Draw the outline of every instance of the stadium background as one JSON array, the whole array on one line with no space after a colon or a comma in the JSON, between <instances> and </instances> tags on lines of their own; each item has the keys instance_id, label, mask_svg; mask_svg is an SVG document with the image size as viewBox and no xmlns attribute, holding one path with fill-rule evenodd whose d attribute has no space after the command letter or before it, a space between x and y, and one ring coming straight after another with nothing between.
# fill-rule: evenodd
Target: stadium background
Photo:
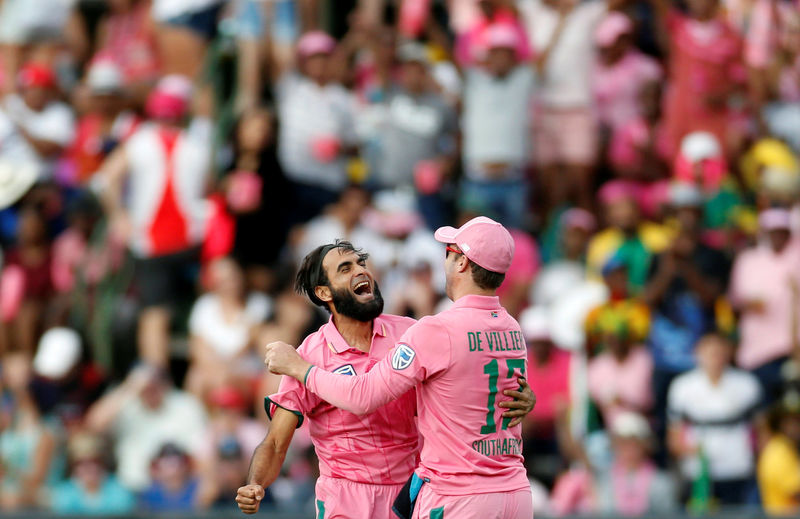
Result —
<instances>
[{"instance_id":1,"label":"stadium background","mask_svg":"<svg viewBox=\"0 0 800 519\"><path fill-rule=\"evenodd\" d=\"M315 246L342 236L368 251L389 311L420 318L446 307L440 248L430 230L484 213L511 227L518 251L499 297L520 321L529 343L530 382L540 401L524 426L526 460L539 516L665 516L691 512L743 517L798 512L800 391L800 204L800 3L788 0L351 0L3 0L0 4L0 267L0 516L49 517L69 513L141 517L161 512L176 517L239 517L232 499L246 475L250 454L269 426L260 402L279 382L262 370L260 346L277 338L296 344L328 318L291 290L295 266ZM306 430L301 429L263 507L279 519L312 515L316 460ZM170 119L178 125L155 135L175 135L191 149L182 159L141 135ZM694 347L706 337L698 363Z\"/></svg>"}]
</instances>

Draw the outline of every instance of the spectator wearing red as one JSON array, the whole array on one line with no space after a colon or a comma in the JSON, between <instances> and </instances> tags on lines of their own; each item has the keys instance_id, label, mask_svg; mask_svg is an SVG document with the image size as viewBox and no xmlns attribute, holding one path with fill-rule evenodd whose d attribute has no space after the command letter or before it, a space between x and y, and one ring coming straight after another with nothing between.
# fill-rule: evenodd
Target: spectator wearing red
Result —
<instances>
[{"instance_id":1,"label":"spectator wearing red","mask_svg":"<svg viewBox=\"0 0 800 519\"><path fill-rule=\"evenodd\" d=\"M170 307L181 295L181 289L199 257L199 248L204 237L210 209L204 197L210 172L210 159L207 141L196 132L189 132L181 126L187 114L192 85L185 77L169 75L160 81L147 100L146 111L151 120L143 125L108 158L102 169L104 178L103 194L108 214L115 229L127 236L129 247L138 261L137 269L138 287L144 309L140 317L138 338L140 355L145 362L165 366L168 358ZM123 203L122 189L125 178L130 180L127 203Z\"/></svg>"},{"instance_id":2,"label":"spectator wearing red","mask_svg":"<svg viewBox=\"0 0 800 519\"><path fill-rule=\"evenodd\" d=\"M107 59L94 62L89 69L85 82L88 90L90 111L79 119L75 137L68 151L73 171L71 177L65 180L69 183L82 184L88 181L99 169L107 155L134 132L139 121L131 111L125 109L126 100L125 81L121 70L113 61Z\"/></svg>"}]
</instances>

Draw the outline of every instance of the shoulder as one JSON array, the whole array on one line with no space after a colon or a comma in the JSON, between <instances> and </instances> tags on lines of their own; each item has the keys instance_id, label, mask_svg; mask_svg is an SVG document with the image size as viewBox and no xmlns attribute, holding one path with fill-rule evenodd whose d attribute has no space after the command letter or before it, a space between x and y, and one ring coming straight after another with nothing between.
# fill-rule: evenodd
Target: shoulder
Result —
<instances>
[{"instance_id":1,"label":"shoulder","mask_svg":"<svg viewBox=\"0 0 800 519\"><path fill-rule=\"evenodd\" d=\"M264 294L257 292L253 292L248 296L246 304L246 313L252 318L257 321L261 321L267 318L271 312L272 304L272 300Z\"/></svg>"},{"instance_id":2,"label":"shoulder","mask_svg":"<svg viewBox=\"0 0 800 519\"><path fill-rule=\"evenodd\" d=\"M741 393L759 393L761 389L759 381L752 373L736 368L730 368L726 375L729 380L730 387Z\"/></svg>"},{"instance_id":3,"label":"shoulder","mask_svg":"<svg viewBox=\"0 0 800 519\"><path fill-rule=\"evenodd\" d=\"M379 318L380 323L392 328L398 333L402 334L409 328L417 323L418 321L412 318L390 314L381 314Z\"/></svg>"},{"instance_id":4,"label":"shoulder","mask_svg":"<svg viewBox=\"0 0 800 519\"><path fill-rule=\"evenodd\" d=\"M683 398L687 393L691 393L697 387L701 380L701 373L699 370L695 369L677 376L671 383L668 391L671 397L676 398Z\"/></svg>"},{"instance_id":5,"label":"shoulder","mask_svg":"<svg viewBox=\"0 0 800 519\"><path fill-rule=\"evenodd\" d=\"M327 323L321 326L317 331L312 333L307 336L297 349L298 354L307 361L311 362L322 358L323 345L325 345L326 341L323 330Z\"/></svg>"}]
</instances>

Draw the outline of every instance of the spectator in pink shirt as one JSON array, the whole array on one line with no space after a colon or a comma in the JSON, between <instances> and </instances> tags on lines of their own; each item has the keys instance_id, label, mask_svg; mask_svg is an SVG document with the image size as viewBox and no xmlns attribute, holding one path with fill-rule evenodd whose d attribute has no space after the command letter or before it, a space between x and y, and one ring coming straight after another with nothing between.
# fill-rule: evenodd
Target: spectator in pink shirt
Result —
<instances>
[{"instance_id":1,"label":"spectator in pink shirt","mask_svg":"<svg viewBox=\"0 0 800 519\"><path fill-rule=\"evenodd\" d=\"M623 319L615 320L609 318L608 322L596 324L603 329L602 340L603 351L590 361L588 368L588 387L591 398L598 406L606 424L612 424L619 414L626 411L645 413L652 407L652 381L653 363L650 355L644 347L631 341L631 325Z\"/></svg>"},{"instance_id":2,"label":"spectator in pink shirt","mask_svg":"<svg viewBox=\"0 0 800 519\"><path fill-rule=\"evenodd\" d=\"M633 23L626 15L619 12L613 12L606 15L595 31L595 40L599 53L593 76L594 81L593 88L595 105L600 123L613 132L636 117L644 114L640 101L640 93L647 84L659 82L662 78L661 68L654 59L645 55L633 46L632 41Z\"/></svg>"},{"instance_id":3,"label":"spectator in pink shirt","mask_svg":"<svg viewBox=\"0 0 800 519\"><path fill-rule=\"evenodd\" d=\"M764 211L759 217L759 225L765 236L765 242L742 252L736 258L732 273L729 293L731 300L741 313L740 330L740 342L736 358L738 366L751 371L761 380L766 399L775 398L780 387L780 368L791 352L792 327L798 324L792 320L791 310L792 292L791 285L800 282L800 241L790 233L790 214L788 210L775 208Z\"/></svg>"},{"instance_id":4,"label":"spectator in pink shirt","mask_svg":"<svg viewBox=\"0 0 800 519\"><path fill-rule=\"evenodd\" d=\"M561 456L556 437L556 418L561 409L569 406L571 400L573 360L572 354L557 347L552 340L548 313L543 307L533 307L525 310L520 317L520 325L528 347L528 376L531 382L531 387L537 397L536 412L527 416L523 423L524 451L536 456L527 456L527 465L537 478L546 482L554 479L561 464Z\"/></svg>"},{"instance_id":5,"label":"spectator in pink shirt","mask_svg":"<svg viewBox=\"0 0 800 519\"><path fill-rule=\"evenodd\" d=\"M672 147L676 149L682 138L689 133L696 131L712 132L727 150L737 138L732 129L733 113L730 106L737 92L737 86L745 81L745 70L742 64L742 39L721 15L718 0L689 0L688 5L688 15L668 6L664 0L656 0L659 19L666 31L664 36L669 41L669 87L666 93L665 114Z\"/></svg>"}]
</instances>

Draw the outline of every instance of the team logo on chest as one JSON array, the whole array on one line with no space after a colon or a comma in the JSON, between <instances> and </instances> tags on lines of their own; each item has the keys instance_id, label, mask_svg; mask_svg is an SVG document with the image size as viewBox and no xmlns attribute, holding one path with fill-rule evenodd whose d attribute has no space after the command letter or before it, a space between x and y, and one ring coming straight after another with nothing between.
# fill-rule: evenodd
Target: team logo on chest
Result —
<instances>
[{"instance_id":1,"label":"team logo on chest","mask_svg":"<svg viewBox=\"0 0 800 519\"><path fill-rule=\"evenodd\" d=\"M397 345L392 357L392 367L396 370L402 370L408 367L412 362L415 357L415 352L411 347L403 343Z\"/></svg>"},{"instance_id":2,"label":"team logo on chest","mask_svg":"<svg viewBox=\"0 0 800 519\"><path fill-rule=\"evenodd\" d=\"M340 367L333 371L333 373L341 375L345 375L356 376L356 372L354 368L351 364L347 364Z\"/></svg>"}]
</instances>

